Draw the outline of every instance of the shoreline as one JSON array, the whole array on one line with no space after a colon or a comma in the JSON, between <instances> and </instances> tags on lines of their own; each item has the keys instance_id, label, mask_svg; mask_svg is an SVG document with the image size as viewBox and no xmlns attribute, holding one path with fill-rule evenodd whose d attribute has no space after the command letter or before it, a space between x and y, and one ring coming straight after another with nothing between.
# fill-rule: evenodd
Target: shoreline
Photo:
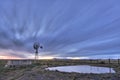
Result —
<instances>
[{"instance_id":1,"label":"shoreline","mask_svg":"<svg viewBox=\"0 0 120 80\"><path fill-rule=\"evenodd\" d=\"M36 64L34 64L30 67L31 66L26 67L14 68L9 69L4 72L4 70L2 74L0 72L0 80L120 80L120 68L118 64L91 64L81 63L79 62L78 64L78 61L69 62L63 61L57 61L53 60L55 61L50 62L52 61L43 61L43 62L41 61ZM61 72L56 70L56 71L45 70L45 68L49 67L64 66L69 66L72 65L87 65L96 66L105 67L109 67L113 68L116 72L117 73L104 73L100 74L88 73L81 73L71 72L73 73L69 72Z\"/></svg>"}]
</instances>

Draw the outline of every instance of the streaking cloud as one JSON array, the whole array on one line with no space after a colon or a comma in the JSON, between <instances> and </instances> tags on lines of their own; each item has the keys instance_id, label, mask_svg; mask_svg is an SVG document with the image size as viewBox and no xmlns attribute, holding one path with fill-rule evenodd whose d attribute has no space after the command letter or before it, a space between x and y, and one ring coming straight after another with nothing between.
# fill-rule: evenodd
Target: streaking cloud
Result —
<instances>
[{"instance_id":1,"label":"streaking cloud","mask_svg":"<svg viewBox=\"0 0 120 80\"><path fill-rule=\"evenodd\" d=\"M74 58L72 59L85 58L104 58L99 56L104 56L108 55L108 59L112 57L109 55L115 55L114 58L117 55L120 55L120 14L120 4L119 6L120 1L118 0L97 0L99 1L93 0L61 0L0 0L0 55L1 57L6 56L14 56L18 58L32 58L34 53L33 44L35 41L39 42L44 46L43 50L40 50L39 56L47 56L51 58L55 57Z\"/></svg>"}]
</instances>

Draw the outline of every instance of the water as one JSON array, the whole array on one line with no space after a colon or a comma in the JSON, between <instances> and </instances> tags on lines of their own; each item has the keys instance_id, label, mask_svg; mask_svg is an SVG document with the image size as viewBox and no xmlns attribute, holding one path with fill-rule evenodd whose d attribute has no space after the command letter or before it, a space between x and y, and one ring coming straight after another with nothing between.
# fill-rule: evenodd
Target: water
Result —
<instances>
[{"instance_id":1,"label":"water","mask_svg":"<svg viewBox=\"0 0 120 80\"><path fill-rule=\"evenodd\" d=\"M53 70L57 70L63 72L71 72L84 73L94 73L98 74L103 73L115 73L115 72L112 68L104 67L99 67L86 65L78 65L74 66L66 66L54 67L50 67L45 69Z\"/></svg>"}]
</instances>

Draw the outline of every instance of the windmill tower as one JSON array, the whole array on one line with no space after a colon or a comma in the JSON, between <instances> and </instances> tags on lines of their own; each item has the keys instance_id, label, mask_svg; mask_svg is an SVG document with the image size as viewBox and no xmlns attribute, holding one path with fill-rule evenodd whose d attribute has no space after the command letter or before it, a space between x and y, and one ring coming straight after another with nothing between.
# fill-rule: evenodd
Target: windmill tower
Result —
<instances>
[{"instance_id":1,"label":"windmill tower","mask_svg":"<svg viewBox=\"0 0 120 80\"><path fill-rule=\"evenodd\" d=\"M35 60L38 60L39 56L38 57L38 52L39 48L44 48L41 46L40 45L38 42L35 42L33 46L33 47L35 50Z\"/></svg>"}]
</instances>

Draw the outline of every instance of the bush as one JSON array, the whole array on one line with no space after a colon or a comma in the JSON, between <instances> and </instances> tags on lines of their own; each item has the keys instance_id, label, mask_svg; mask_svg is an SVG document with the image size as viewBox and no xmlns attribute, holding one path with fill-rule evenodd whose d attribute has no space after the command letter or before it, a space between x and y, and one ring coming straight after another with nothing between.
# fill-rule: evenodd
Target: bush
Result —
<instances>
[{"instance_id":1,"label":"bush","mask_svg":"<svg viewBox=\"0 0 120 80\"><path fill-rule=\"evenodd\" d=\"M103 61L101 61L100 64L105 64L105 62Z\"/></svg>"}]
</instances>

